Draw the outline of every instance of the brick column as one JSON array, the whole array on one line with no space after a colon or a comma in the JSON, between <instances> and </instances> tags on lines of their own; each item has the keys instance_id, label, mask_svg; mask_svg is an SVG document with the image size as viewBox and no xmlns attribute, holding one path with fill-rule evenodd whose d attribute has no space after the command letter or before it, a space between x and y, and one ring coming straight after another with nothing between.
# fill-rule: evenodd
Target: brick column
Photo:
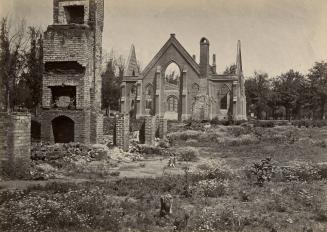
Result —
<instances>
[{"instance_id":1,"label":"brick column","mask_svg":"<svg viewBox=\"0 0 327 232\"><path fill-rule=\"evenodd\" d=\"M0 113L0 164L1 172L14 178L24 178L28 177L30 168L31 130L31 118L30 114L22 113L16 113L10 114L4 113Z\"/></svg>"},{"instance_id":2,"label":"brick column","mask_svg":"<svg viewBox=\"0 0 327 232\"><path fill-rule=\"evenodd\" d=\"M167 132L167 119L166 119L162 116L158 116L160 117L156 117L156 126L157 134L160 139L162 139L166 138Z\"/></svg>"},{"instance_id":3,"label":"brick column","mask_svg":"<svg viewBox=\"0 0 327 232\"><path fill-rule=\"evenodd\" d=\"M117 146L125 151L128 151L129 149L129 115L125 114L121 114L121 115L116 116L115 124L114 143Z\"/></svg>"},{"instance_id":4,"label":"brick column","mask_svg":"<svg viewBox=\"0 0 327 232\"><path fill-rule=\"evenodd\" d=\"M145 144L149 145L153 145L155 140L156 124L156 117L154 116L146 116L145 119Z\"/></svg>"}]
</instances>

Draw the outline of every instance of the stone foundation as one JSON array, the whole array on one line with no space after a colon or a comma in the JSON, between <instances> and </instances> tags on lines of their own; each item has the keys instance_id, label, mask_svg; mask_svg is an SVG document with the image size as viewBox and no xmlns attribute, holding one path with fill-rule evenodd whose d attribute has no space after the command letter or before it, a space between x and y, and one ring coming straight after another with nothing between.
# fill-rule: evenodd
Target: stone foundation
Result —
<instances>
[{"instance_id":1,"label":"stone foundation","mask_svg":"<svg viewBox=\"0 0 327 232\"><path fill-rule=\"evenodd\" d=\"M24 178L29 175L30 164L31 134L31 118L30 114L22 113L16 113L10 114L4 113L0 113L0 165L1 173L9 176L15 178Z\"/></svg>"}]
</instances>

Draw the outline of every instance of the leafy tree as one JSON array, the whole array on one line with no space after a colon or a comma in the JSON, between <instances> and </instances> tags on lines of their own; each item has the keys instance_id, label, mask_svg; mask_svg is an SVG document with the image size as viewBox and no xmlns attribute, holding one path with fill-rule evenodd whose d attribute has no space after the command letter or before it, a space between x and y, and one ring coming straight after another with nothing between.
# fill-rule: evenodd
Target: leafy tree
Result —
<instances>
[{"instance_id":1,"label":"leafy tree","mask_svg":"<svg viewBox=\"0 0 327 232\"><path fill-rule=\"evenodd\" d=\"M112 59L108 61L105 72L102 75L102 108L104 109L108 109L119 110L120 87L121 82L120 81L120 80L116 75L116 68L114 64L114 59L113 61Z\"/></svg>"},{"instance_id":2,"label":"leafy tree","mask_svg":"<svg viewBox=\"0 0 327 232\"><path fill-rule=\"evenodd\" d=\"M7 18L2 18L0 24L0 68L1 90L1 97L3 108L8 112L12 111L17 104L18 99L17 88L21 76L25 68L25 56L24 56L26 48L25 33L25 22L22 20L15 31L11 31L11 29Z\"/></svg>"},{"instance_id":3,"label":"leafy tree","mask_svg":"<svg viewBox=\"0 0 327 232\"><path fill-rule=\"evenodd\" d=\"M235 75L236 73L236 64L233 64L227 67L226 68L224 72L222 73L225 75Z\"/></svg>"},{"instance_id":4,"label":"leafy tree","mask_svg":"<svg viewBox=\"0 0 327 232\"><path fill-rule=\"evenodd\" d=\"M301 106L302 101L301 96L302 92L305 87L305 79L303 75L291 69L286 73L282 74L276 78L273 82L273 90L275 94L275 99L278 103L286 108L286 118L290 121L292 113L298 111Z\"/></svg>"},{"instance_id":5,"label":"leafy tree","mask_svg":"<svg viewBox=\"0 0 327 232\"><path fill-rule=\"evenodd\" d=\"M324 60L320 62L316 62L313 67L309 70L309 72L308 76L312 93L313 108L319 108L319 113L318 118L323 119L325 111L327 99L327 64Z\"/></svg>"},{"instance_id":6,"label":"leafy tree","mask_svg":"<svg viewBox=\"0 0 327 232\"><path fill-rule=\"evenodd\" d=\"M267 105L270 93L271 93L270 88L270 84L268 78L268 74L266 73L261 73L255 72L253 77L249 78L250 79L245 80L245 90L247 101L249 111L250 110L256 111L255 112L258 119L262 119L263 117L262 112L266 112L270 109Z\"/></svg>"},{"instance_id":7,"label":"leafy tree","mask_svg":"<svg viewBox=\"0 0 327 232\"><path fill-rule=\"evenodd\" d=\"M26 104L30 108L34 108L35 110L41 101L42 87L43 63L43 40L41 31L33 27L30 27L29 30L30 43L30 47L29 51L26 55L27 63L27 71L24 75L24 80L26 85L29 89L30 95L30 99Z\"/></svg>"}]
</instances>

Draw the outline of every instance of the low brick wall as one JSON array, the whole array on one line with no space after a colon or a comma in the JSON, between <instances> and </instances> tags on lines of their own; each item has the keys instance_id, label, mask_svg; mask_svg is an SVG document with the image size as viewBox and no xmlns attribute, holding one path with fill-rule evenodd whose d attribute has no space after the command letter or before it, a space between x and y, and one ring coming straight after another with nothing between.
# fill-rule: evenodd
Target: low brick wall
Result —
<instances>
[{"instance_id":1,"label":"low brick wall","mask_svg":"<svg viewBox=\"0 0 327 232\"><path fill-rule=\"evenodd\" d=\"M130 135L129 128L129 115L121 114L123 115L118 115L116 116L115 125L114 140L114 144L119 147L125 151L128 151L129 147L129 133Z\"/></svg>"},{"instance_id":2,"label":"low brick wall","mask_svg":"<svg viewBox=\"0 0 327 232\"><path fill-rule=\"evenodd\" d=\"M145 117L145 121L144 136L145 144L149 145L153 145L155 140L156 128L156 117L154 116L147 116Z\"/></svg>"},{"instance_id":3,"label":"low brick wall","mask_svg":"<svg viewBox=\"0 0 327 232\"><path fill-rule=\"evenodd\" d=\"M165 118L161 116L157 116L156 119L156 137L160 138L161 139L167 138L166 137L168 128L167 119L165 119Z\"/></svg>"},{"instance_id":4,"label":"low brick wall","mask_svg":"<svg viewBox=\"0 0 327 232\"><path fill-rule=\"evenodd\" d=\"M14 113L10 114L4 113L0 113L0 163L1 173L8 175L14 178L22 178L26 177L29 173L30 165L31 133L31 115L24 113Z\"/></svg>"}]
</instances>

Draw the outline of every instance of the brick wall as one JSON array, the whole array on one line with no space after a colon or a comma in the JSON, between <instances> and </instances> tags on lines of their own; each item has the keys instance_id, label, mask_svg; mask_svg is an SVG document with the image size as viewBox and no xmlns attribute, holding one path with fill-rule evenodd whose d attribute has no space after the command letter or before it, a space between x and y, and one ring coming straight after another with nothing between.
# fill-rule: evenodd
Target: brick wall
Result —
<instances>
[{"instance_id":1,"label":"brick wall","mask_svg":"<svg viewBox=\"0 0 327 232\"><path fill-rule=\"evenodd\" d=\"M115 123L114 144L119 147L125 151L128 151L129 147L129 115L123 114L116 116Z\"/></svg>"},{"instance_id":2,"label":"brick wall","mask_svg":"<svg viewBox=\"0 0 327 232\"><path fill-rule=\"evenodd\" d=\"M166 138L167 132L167 119L166 119L162 116L157 116L156 119L156 137L160 137L158 138L162 139Z\"/></svg>"},{"instance_id":3,"label":"brick wall","mask_svg":"<svg viewBox=\"0 0 327 232\"><path fill-rule=\"evenodd\" d=\"M54 138L52 124L52 120L60 116L64 116L69 118L74 121L74 142L87 143L85 144L90 143L90 125L91 115L90 111L78 111L58 110L43 110L41 114L41 137L42 141L48 141L53 143L54 142Z\"/></svg>"},{"instance_id":4,"label":"brick wall","mask_svg":"<svg viewBox=\"0 0 327 232\"><path fill-rule=\"evenodd\" d=\"M50 25L44 35L44 62L60 62L69 61L77 62L85 68L85 73L81 74L71 74L67 73L61 74L55 73L45 73L43 77L43 86L42 105L43 109L42 116L42 140L54 142L51 121L55 118L62 115L67 117L74 121L74 142L90 143L88 142L96 143L101 142L103 133L103 118L100 112L101 108L101 90L102 40L104 5L104 0L82 0L78 1L62 0L54 0L53 11L53 25ZM59 110L51 109L50 102L52 97L50 87L63 85L76 87L76 106L77 110L71 110L65 109ZM63 7L72 5L84 5L84 24L67 24Z\"/></svg>"},{"instance_id":5,"label":"brick wall","mask_svg":"<svg viewBox=\"0 0 327 232\"><path fill-rule=\"evenodd\" d=\"M145 144L149 145L153 145L155 140L156 128L156 117L154 116L145 116L145 123L144 134Z\"/></svg>"},{"instance_id":6,"label":"brick wall","mask_svg":"<svg viewBox=\"0 0 327 232\"><path fill-rule=\"evenodd\" d=\"M14 113L9 115L6 113L0 113L0 151L1 171L13 177L18 178L22 178L26 177L29 173L30 163L30 150L31 138L30 134L31 126L31 117L29 114L19 113Z\"/></svg>"}]
</instances>

